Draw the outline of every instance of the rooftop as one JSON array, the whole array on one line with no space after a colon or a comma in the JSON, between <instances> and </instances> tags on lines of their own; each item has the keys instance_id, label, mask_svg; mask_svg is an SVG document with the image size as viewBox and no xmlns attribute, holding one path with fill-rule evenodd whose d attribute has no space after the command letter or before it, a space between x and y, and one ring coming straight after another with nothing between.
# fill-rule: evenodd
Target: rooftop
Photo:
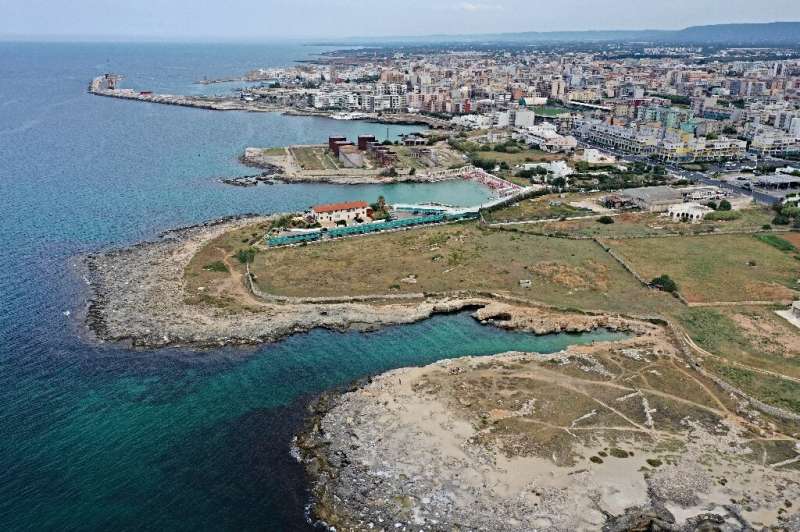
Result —
<instances>
[{"instance_id":1,"label":"rooftop","mask_svg":"<svg viewBox=\"0 0 800 532\"><path fill-rule=\"evenodd\" d=\"M653 187L644 187L628 189L621 192L621 195L638 199L649 202L670 201L681 201L682 197L679 191L666 186L657 186Z\"/></svg>"},{"instance_id":2,"label":"rooftop","mask_svg":"<svg viewBox=\"0 0 800 532\"><path fill-rule=\"evenodd\" d=\"M316 213L330 212L354 209L367 208L369 203L362 201L352 201L350 202L346 202L327 204L316 205L312 207L312 211Z\"/></svg>"}]
</instances>

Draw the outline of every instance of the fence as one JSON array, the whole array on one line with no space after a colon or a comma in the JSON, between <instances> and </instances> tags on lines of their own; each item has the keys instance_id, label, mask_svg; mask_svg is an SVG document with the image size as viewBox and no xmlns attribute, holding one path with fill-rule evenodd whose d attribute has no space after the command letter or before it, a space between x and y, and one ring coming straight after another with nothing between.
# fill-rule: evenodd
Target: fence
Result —
<instances>
[{"instance_id":1,"label":"fence","mask_svg":"<svg viewBox=\"0 0 800 532\"><path fill-rule=\"evenodd\" d=\"M293 235L286 235L267 238L267 243L269 247L285 246L317 241L324 239L333 239L401 229L418 226L477 218L479 216L477 212L470 211L459 213L443 213L400 219L377 223L365 224L347 227L340 227L328 230L323 230Z\"/></svg>"}]
</instances>

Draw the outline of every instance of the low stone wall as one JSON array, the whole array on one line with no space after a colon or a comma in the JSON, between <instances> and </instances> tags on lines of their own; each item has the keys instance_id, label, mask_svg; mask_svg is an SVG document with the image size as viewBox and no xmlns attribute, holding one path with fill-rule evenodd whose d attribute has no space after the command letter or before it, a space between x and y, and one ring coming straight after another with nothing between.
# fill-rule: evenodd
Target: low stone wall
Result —
<instances>
[{"instance_id":1,"label":"low stone wall","mask_svg":"<svg viewBox=\"0 0 800 532\"><path fill-rule=\"evenodd\" d=\"M666 322L669 329L684 356L693 368L701 374L711 380L725 391L734 395L745 401L757 410L763 413L776 418L791 421L800 421L800 415L763 402L751 396L742 390L734 386L715 374L704 369L701 363L697 358L694 351L685 339L682 332L671 321L667 320Z\"/></svg>"}]
</instances>

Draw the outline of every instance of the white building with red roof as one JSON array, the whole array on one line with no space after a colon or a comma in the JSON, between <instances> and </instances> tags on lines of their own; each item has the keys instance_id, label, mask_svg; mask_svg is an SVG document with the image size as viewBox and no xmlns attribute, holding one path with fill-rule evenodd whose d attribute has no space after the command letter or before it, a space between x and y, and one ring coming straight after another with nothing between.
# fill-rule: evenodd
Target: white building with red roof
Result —
<instances>
[{"instance_id":1,"label":"white building with red roof","mask_svg":"<svg viewBox=\"0 0 800 532\"><path fill-rule=\"evenodd\" d=\"M316 205L311 208L311 214L315 222L319 223L323 226L335 225L343 223L349 225L357 220L366 221L369 215L370 208L368 203L363 201L353 201L337 203Z\"/></svg>"}]
</instances>

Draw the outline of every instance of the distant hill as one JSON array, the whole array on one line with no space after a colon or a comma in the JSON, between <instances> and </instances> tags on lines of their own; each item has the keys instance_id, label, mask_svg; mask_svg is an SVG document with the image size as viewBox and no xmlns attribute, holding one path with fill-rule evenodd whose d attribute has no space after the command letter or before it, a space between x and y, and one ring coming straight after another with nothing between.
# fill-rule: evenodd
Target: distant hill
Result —
<instances>
[{"instance_id":1,"label":"distant hill","mask_svg":"<svg viewBox=\"0 0 800 532\"><path fill-rule=\"evenodd\" d=\"M697 26L687 28L673 33L668 38L676 41L696 43L732 43L755 44L784 44L800 46L800 22L774 22L759 24L728 24Z\"/></svg>"},{"instance_id":2,"label":"distant hill","mask_svg":"<svg viewBox=\"0 0 800 532\"><path fill-rule=\"evenodd\" d=\"M347 39L351 43L453 43L478 42L511 43L519 44L541 42L646 42L679 44L777 45L800 46L800 22L773 22L764 23L719 24L689 27L681 30L636 30L527 32L511 33L453 35L444 34L421 36L357 38Z\"/></svg>"}]
</instances>

